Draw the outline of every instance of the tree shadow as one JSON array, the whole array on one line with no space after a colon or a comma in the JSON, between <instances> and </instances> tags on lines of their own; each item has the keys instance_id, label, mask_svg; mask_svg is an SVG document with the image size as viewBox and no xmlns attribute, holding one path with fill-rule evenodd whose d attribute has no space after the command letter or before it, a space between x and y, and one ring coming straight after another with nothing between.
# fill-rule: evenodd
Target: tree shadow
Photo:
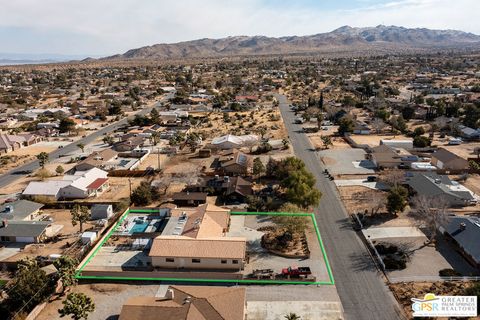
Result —
<instances>
[{"instance_id":1,"label":"tree shadow","mask_svg":"<svg viewBox=\"0 0 480 320\"><path fill-rule=\"evenodd\" d=\"M353 253L349 255L349 259L353 270L356 271L377 271L377 268L374 261L373 261L371 256L369 255L367 251L363 250L362 251Z\"/></svg>"}]
</instances>

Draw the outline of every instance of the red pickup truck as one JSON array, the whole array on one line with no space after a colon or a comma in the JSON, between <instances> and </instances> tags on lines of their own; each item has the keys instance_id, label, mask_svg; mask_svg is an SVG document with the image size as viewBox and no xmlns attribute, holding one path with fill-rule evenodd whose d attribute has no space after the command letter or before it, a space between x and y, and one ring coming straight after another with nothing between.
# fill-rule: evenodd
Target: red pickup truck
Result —
<instances>
[{"instance_id":1,"label":"red pickup truck","mask_svg":"<svg viewBox=\"0 0 480 320\"><path fill-rule=\"evenodd\" d=\"M298 277L302 276L311 275L311 271L309 267L290 267L286 268L283 268L282 270L282 274L283 276Z\"/></svg>"}]
</instances>

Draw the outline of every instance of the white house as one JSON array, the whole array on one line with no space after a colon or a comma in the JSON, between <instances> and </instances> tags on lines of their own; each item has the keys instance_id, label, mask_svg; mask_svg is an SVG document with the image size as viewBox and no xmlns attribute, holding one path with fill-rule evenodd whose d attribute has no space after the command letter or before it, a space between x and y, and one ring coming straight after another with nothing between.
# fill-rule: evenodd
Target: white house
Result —
<instances>
[{"instance_id":1,"label":"white house","mask_svg":"<svg viewBox=\"0 0 480 320\"><path fill-rule=\"evenodd\" d=\"M85 198L98 195L108 188L108 183L107 172L95 167L86 171L77 171L72 175L65 175L62 180L53 180L41 182L30 182L22 194L25 196L42 196L51 198L56 200L61 199L72 199Z\"/></svg>"},{"instance_id":2,"label":"white house","mask_svg":"<svg viewBox=\"0 0 480 320\"><path fill-rule=\"evenodd\" d=\"M214 138L211 143L213 145L221 149L230 149L256 145L259 141L258 136L254 135L249 135L237 136L229 134L220 137Z\"/></svg>"}]
</instances>

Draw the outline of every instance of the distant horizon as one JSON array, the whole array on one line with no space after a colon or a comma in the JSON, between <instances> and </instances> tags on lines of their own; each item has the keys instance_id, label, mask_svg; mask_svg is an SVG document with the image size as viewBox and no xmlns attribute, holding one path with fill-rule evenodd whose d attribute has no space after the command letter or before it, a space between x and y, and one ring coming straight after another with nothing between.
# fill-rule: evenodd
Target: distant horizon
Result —
<instances>
[{"instance_id":1,"label":"distant horizon","mask_svg":"<svg viewBox=\"0 0 480 320\"><path fill-rule=\"evenodd\" d=\"M356 29L369 28L375 28L380 26L391 27L395 27L409 29L422 29L439 30L458 31L478 35L475 33L457 29L437 29L422 27L406 27L398 25L383 25L369 26L357 26L343 25L328 31L300 35L298 34L292 35L270 36L259 34L250 35L244 34L234 35L230 35L223 37L211 38L213 37L202 37L174 42L166 42L150 43L131 48L121 52L116 52L101 54L67 54L59 52L57 53L39 53L17 52L0 52L0 65L8 65L9 62L19 62L23 64L42 62L62 62L74 60L81 60L89 58L93 58L96 59L125 53L129 50L161 44L174 44L200 40L205 39L211 39L215 40L228 38L243 37L263 37L274 38L297 37L303 37L332 32L341 28L348 27Z\"/></svg>"},{"instance_id":2,"label":"distant horizon","mask_svg":"<svg viewBox=\"0 0 480 320\"><path fill-rule=\"evenodd\" d=\"M226 2L222 0L183 0L175 3L156 0L144 0L140 2L133 0L72 1L52 0L41 2L34 0L24 0L12 1L0 0L2 7L0 14L0 38L2 42L2 51L11 53L51 52L55 55L107 56L124 53L130 49L161 43L175 43L205 38L217 39L237 35L277 37L288 35L308 35L327 32L344 25L359 26L394 25L410 28L447 29L480 34L480 24L471 22L478 20L477 13L480 9L480 2L476 0L403 0L325 0L321 1L307 0L286 1L282 0L234 0Z\"/></svg>"}]
</instances>

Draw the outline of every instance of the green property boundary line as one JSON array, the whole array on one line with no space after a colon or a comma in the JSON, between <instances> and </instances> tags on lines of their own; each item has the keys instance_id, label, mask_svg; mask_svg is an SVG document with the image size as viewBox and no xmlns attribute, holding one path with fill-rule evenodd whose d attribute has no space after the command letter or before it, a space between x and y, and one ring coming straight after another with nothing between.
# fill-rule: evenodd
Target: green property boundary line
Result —
<instances>
[{"instance_id":1,"label":"green property boundary line","mask_svg":"<svg viewBox=\"0 0 480 320\"><path fill-rule=\"evenodd\" d=\"M287 281L275 280L256 280L234 279L209 279L187 278L168 278L146 277L133 277L111 276L85 276L81 274L84 269L87 265L96 255L117 228L125 219L130 213L145 213L158 212L158 210L140 209L127 209L117 222L99 244L97 244L93 252L77 271L75 275L76 279L95 280L121 280L144 281L161 281L184 282L211 283L230 283L253 284L262 284L266 285L271 284L286 285L284 284L303 285L334 285L335 283L332 271L321 236L315 216L313 213L300 213L278 212L231 212L231 215L258 215L281 216L302 216L311 218L320 247L327 271L329 281L324 281L308 282L285 280Z\"/></svg>"}]
</instances>

